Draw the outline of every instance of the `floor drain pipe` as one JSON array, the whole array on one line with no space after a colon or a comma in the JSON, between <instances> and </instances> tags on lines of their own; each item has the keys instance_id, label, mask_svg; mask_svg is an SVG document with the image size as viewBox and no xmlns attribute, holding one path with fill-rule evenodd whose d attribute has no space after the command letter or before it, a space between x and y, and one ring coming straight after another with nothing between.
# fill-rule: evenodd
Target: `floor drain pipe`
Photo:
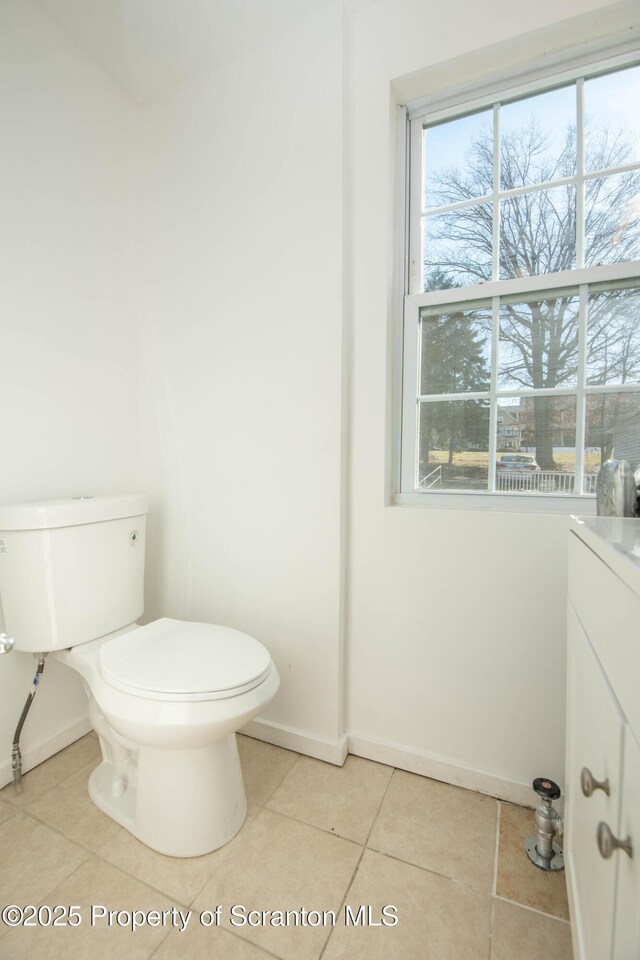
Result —
<instances>
[{"instance_id":1,"label":"floor drain pipe","mask_svg":"<svg viewBox=\"0 0 640 960\"><path fill-rule=\"evenodd\" d=\"M12 763L13 781L14 787L20 791L22 790L22 757L19 743L22 730L33 701L37 692L38 687L44 668L46 653L37 653L38 661L37 668L32 683L32 687L28 695L15 731L12 746Z\"/></svg>"}]
</instances>

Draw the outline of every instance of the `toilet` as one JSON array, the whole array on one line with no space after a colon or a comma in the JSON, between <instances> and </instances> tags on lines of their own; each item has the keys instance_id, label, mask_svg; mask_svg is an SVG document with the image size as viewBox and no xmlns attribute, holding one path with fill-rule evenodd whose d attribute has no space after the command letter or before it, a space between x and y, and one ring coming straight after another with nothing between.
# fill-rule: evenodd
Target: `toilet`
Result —
<instances>
[{"instance_id":1,"label":"toilet","mask_svg":"<svg viewBox=\"0 0 640 960\"><path fill-rule=\"evenodd\" d=\"M7 630L19 651L50 654L81 674L89 700L89 719L100 740L102 761L89 777L89 796L101 810L154 850L174 857L193 857L213 851L232 839L244 823L247 805L235 734L270 702L279 687L279 675L265 646L245 633L223 626L164 618L140 626L136 621L142 616L147 499L143 494L78 498L0 506L0 596Z\"/></svg>"}]
</instances>

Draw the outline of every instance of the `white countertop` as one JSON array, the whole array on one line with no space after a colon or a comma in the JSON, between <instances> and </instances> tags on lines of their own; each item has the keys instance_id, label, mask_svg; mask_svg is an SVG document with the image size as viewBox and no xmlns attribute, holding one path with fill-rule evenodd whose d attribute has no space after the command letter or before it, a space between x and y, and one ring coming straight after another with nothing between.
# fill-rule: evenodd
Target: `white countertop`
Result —
<instances>
[{"instance_id":1,"label":"white countertop","mask_svg":"<svg viewBox=\"0 0 640 960\"><path fill-rule=\"evenodd\" d=\"M604 517L570 517L570 528L578 537L606 563L609 568L640 597L640 518Z\"/></svg>"}]
</instances>

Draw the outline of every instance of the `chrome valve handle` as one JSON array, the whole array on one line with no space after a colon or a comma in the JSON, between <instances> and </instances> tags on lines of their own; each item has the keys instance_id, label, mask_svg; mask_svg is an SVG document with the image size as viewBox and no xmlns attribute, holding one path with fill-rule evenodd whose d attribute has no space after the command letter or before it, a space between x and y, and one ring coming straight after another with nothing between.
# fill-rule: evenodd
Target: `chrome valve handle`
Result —
<instances>
[{"instance_id":1,"label":"chrome valve handle","mask_svg":"<svg viewBox=\"0 0 640 960\"><path fill-rule=\"evenodd\" d=\"M581 771L580 778L581 787L583 795L588 798L597 790L602 790L608 796L610 796L610 786L608 778L602 781L597 781L588 768L584 767Z\"/></svg>"},{"instance_id":2,"label":"chrome valve handle","mask_svg":"<svg viewBox=\"0 0 640 960\"><path fill-rule=\"evenodd\" d=\"M4 633L0 633L0 655L9 653L13 649L15 641Z\"/></svg>"},{"instance_id":3,"label":"chrome valve handle","mask_svg":"<svg viewBox=\"0 0 640 960\"><path fill-rule=\"evenodd\" d=\"M632 839L628 836L623 840L616 838L607 824L601 821L598 825L597 830L597 841L599 852L604 859L609 859L615 850L620 849L625 851L631 859L633 855Z\"/></svg>"}]
</instances>

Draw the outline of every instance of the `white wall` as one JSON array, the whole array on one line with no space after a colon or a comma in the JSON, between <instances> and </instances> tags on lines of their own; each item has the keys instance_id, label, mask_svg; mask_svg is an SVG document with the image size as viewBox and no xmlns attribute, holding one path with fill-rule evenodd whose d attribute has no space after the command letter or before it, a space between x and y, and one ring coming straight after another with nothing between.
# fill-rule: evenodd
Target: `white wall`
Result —
<instances>
[{"instance_id":1,"label":"white wall","mask_svg":"<svg viewBox=\"0 0 640 960\"><path fill-rule=\"evenodd\" d=\"M385 506L385 480L389 459L391 333L394 127L390 88L395 79L459 56L457 84L478 64L464 61L465 54L602 6L582 0L546 0L532 5L496 0L473 6L466 0L440 4L411 0L381 0L350 17L348 50L350 149L348 175L349 248L347 274L352 278L353 340L347 659L347 724L353 750L454 779L525 800L532 796L528 784L537 775L563 779L566 558L567 518ZM558 23L550 46L571 42L576 25ZM532 44L519 40L509 46L512 59L519 48L526 57ZM463 767L489 775L484 779L464 774ZM500 70L500 60L494 57L492 70Z\"/></svg>"},{"instance_id":2,"label":"white wall","mask_svg":"<svg viewBox=\"0 0 640 960\"><path fill-rule=\"evenodd\" d=\"M128 99L28 0L4 0L0 9L0 135L2 140L0 190L0 279L1 435L0 502L129 490L135 485L136 352L129 250L131 165L136 112ZM86 699L78 676L51 660L23 734L23 752L27 769L86 730ZM0 787L11 777L11 740L36 665L31 656L15 652L0 658Z\"/></svg>"},{"instance_id":3,"label":"white wall","mask_svg":"<svg viewBox=\"0 0 640 960\"><path fill-rule=\"evenodd\" d=\"M286 742L338 758L341 732L339 591L340 587L341 311L342 215L341 18L338 4L331 2L310 18L144 108L140 175L141 269L140 298L141 332L140 435L143 442L143 484L151 496L148 616L168 615L227 624L256 636L269 647L281 675L281 689L262 719L285 728Z\"/></svg>"}]
</instances>

